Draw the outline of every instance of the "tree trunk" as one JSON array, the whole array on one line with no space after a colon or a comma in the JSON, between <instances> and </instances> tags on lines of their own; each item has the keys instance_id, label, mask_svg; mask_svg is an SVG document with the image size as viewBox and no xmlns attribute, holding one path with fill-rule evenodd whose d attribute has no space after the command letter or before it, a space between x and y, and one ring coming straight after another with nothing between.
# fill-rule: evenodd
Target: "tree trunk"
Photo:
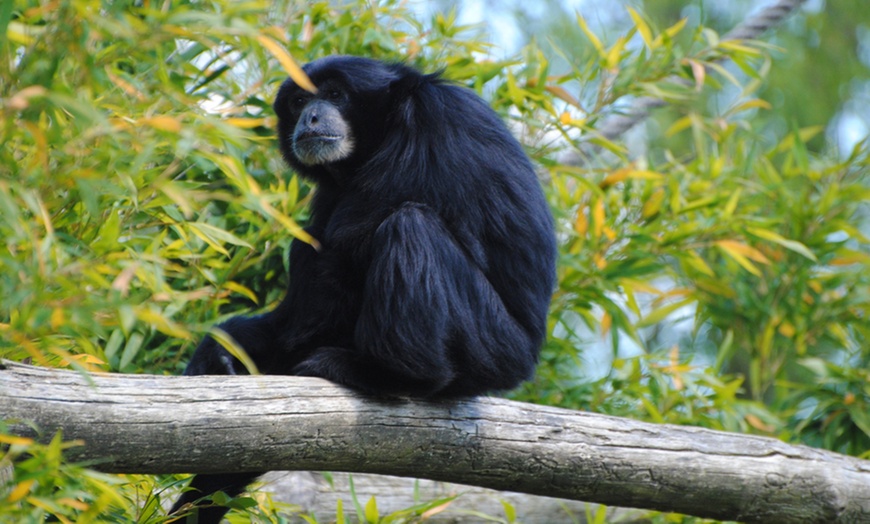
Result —
<instances>
[{"instance_id":1,"label":"tree trunk","mask_svg":"<svg viewBox=\"0 0 870 524\"><path fill-rule=\"evenodd\" d=\"M178 377L80 373L6 363L0 374L0 418L34 421L48 436L61 428L65 438L84 440L84 445L68 452L74 460L98 461L97 468L105 472L154 473L292 470L327 470L387 474L469 484L488 488L746 522L870 522L870 462L807 447L788 445L774 439L685 427L644 423L620 418L488 398L439 403L365 398L321 379L269 376ZM34 436L26 423L12 426L19 435Z\"/></svg>"}]
</instances>

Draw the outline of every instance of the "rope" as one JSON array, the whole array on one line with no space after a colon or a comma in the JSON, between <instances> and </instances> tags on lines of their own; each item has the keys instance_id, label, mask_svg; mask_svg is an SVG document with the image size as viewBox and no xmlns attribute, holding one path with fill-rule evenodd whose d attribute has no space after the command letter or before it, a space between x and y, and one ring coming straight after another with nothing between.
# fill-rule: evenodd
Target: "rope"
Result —
<instances>
[{"instance_id":1,"label":"rope","mask_svg":"<svg viewBox=\"0 0 870 524\"><path fill-rule=\"evenodd\" d=\"M777 3L761 10L758 14L746 19L724 35L723 40L742 40L755 39L774 26L783 21L786 17L803 4L807 0L779 0ZM598 134L611 141L619 137L635 125L646 119L652 109L667 105L666 101L652 97L639 97L633 101L632 105L622 114L613 115L604 119L598 130ZM680 82L685 82L682 78L674 76L670 80Z\"/></svg>"}]
</instances>

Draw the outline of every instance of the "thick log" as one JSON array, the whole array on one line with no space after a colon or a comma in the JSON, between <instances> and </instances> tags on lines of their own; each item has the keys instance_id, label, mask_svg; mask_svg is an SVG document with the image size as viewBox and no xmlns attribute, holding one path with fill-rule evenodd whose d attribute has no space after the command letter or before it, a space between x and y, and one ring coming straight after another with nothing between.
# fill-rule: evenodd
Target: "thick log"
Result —
<instances>
[{"instance_id":1,"label":"thick log","mask_svg":"<svg viewBox=\"0 0 870 524\"><path fill-rule=\"evenodd\" d=\"M482 398L443 403L365 398L321 379L276 376L186 377L80 373L6 363L0 374L0 418L32 421L48 435L62 428L65 438L82 439L85 445L72 450L72 459L93 461L105 472L154 473L291 470L328 470L416 477L618 506L653 509L727 520L751 522L870 522L870 462L767 438L688 427L643 423L626 419L491 398ZM33 436L27 423L12 426L20 435Z\"/></svg>"}]
</instances>

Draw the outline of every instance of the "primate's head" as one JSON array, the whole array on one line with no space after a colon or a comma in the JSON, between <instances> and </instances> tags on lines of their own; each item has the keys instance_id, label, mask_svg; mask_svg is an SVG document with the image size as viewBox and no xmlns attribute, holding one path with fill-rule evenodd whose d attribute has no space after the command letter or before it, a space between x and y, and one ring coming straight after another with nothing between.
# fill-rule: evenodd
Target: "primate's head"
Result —
<instances>
[{"instance_id":1,"label":"primate's head","mask_svg":"<svg viewBox=\"0 0 870 524\"><path fill-rule=\"evenodd\" d=\"M397 64L388 64L365 58L341 56L318 59L302 67L317 89L316 93L307 91L288 78L281 87L274 104L274 109L279 121L278 129L280 146L285 159L303 175L315 177L324 170L341 173L365 162L378 149L397 101L398 85L414 84L422 76L413 69Z\"/></svg>"}]
</instances>

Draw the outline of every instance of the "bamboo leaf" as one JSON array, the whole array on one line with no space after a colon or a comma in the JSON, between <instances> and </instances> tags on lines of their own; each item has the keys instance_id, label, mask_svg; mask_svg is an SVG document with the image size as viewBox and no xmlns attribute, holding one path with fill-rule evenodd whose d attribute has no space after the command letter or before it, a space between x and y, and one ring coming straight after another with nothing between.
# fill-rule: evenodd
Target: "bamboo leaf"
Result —
<instances>
[{"instance_id":1,"label":"bamboo leaf","mask_svg":"<svg viewBox=\"0 0 870 524\"><path fill-rule=\"evenodd\" d=\"M783 237L775 232L758 228L747 228L747 231L751 234L760 238L771 241L799 254L815 262L819 261L813 252L808 247L802 243L794 240L790 240Z\"/></svg>"},{"instance_id":2,"label":"bamboo leaf","mask_svg":"<svg viewBox=\"0 0 870 524\"><path fill-rule=\"evenodd\" d=\"M373 495L366 504L364 511L366 521L371 524L376 524L379 520L379 515L376 498Z\"/></svg>"},{"instance_id":3,"label":"bamboo leaf","mask_svg":"<svg viewBox=\"0 0 870 524\"><path fill-rule=\"evenodd\" d=\"M675 24L670 27L656 37L653 43L653 47L659 47L664 43L665 39L672 40L686 25L688 20L687 18L683 18Z\"/></svg>"},{"instance_id":4,"label":"bamboo leaf","mask_svg":"<svg viewBox=\"0 0 870 524\"><path fill-rule=\"evenodd\" d=\"M176 118L164 115L158 115L160 116L148 117L139 119L137 123L149 126L159 130L176 133L180 132L182 128L181 122Z\"/></svg>"},{"instance_id":5,"label":"bamboo leaf","mask_svg":"<svg viewBox=\"0 0 870 524\"><path fill-rule=\"evenodd\" d=\"M583 109L581 103L573 96L562 86L557 86L547 85L544 89L558 98L564 101L570 105L579 109Z\"/></svg>"},{"instance_id":6,"label":"bamboo leaf","mask_svg":"<svg viewBox=\"0 0 870 524\"><path fill-rule=\"evenodd\" d=\"M265 35L261 34L256 37L261 45L275 57L294 82L300 87L312 93L317 93L317 88L311 81L307 75L286 50L276 41Z\"/></svg>"},{"instance_id":7,"label":"bamboo leaf","mask_svg":"<svg viewBox=\"0 0 870 524\"><path fill-rule=\"evenodd\" d=\"M217 327L212 327L209 331L209 335L216 341L234 357L241 362L250 375L255 375L260 374L256 365L245 350L225 331Z\"/></svg>"},{"instance_id":8,"label":"bamboo leaf","mask_svg":"<svg viewBox=\"0 0 870 524\"><path fill-rule=\"evenodd\" d=\"M757 261L762 262L769 262L766 257L755 249L735 241L722 240L715 243L715 245L747 271L756 276L761 276L761 271L749 260L750 256Z\"/></svg>"},{"instance_id":9,"label":"bamboo leaf","mask_svg":"<svg viewBox=\"0 0 870 524\"><path fill-rule=\"evenodd\" d=\"M770 260L762 253L758 250L746 244L737 241L729 240L721 240L716 242L717 245L722 248L742 255L750 259L760 263L769 264Z\"/></svg>"},{"instance_id":10,"label":"bamboo leaf","mask_svg":"<svg viewBox=\"0 0 870 524\"><path fill-rule=\"evenodd\" d=\"M725 217L731 217L736 209L738 204L741 193L741 189L737 188L731 195L723 211L722 215Z\"/></svg>"},{"instance_id":11,"label":"bamboo leaf","mask_svg":"<svg viewBox=\"0 0 870 524\"><path fill-rule=\"evenodd\" d=\"M662 321L675 311L683 307L693 304L696 300L693 296L685 299L665 305L652 311L637 323L637 327L646 327L657 324Z\"/></svg>"},{"instance_id":12,"label":"bamboo leaf","mask_svg":"<svg viewBox=\"0 0 870 524\"><path fill-rule=\"evenodd\" d=\"M770 103L764 100L760 99L751 99L736 105L730 109L729 113L738 113L746 110L759 108L762 109L771 109L772 107Z\"/></svg>"},{"instance_id":13,"label":"bamboo leaf","mask_svg":"<svg viewBox=\"0 0 870 524\"><path fill-rule=\"evenodd\" d=\"M654 50L656 46L654 44L652 33L648 25L634 8L628 7L627 9L641 37L645 44L650 50Z\"/></svg>"},{"instance_id":14,"label":"bamboo leaf","mask_svg":"<svg viewBox=\"0 0 870 524\"><path fill-rule=\"evenodd\" d=\"M578 25L590 41L597 51L599 56L603 58L606 56L606 53L602 43L598 37L590 30L584 17L578 13L577 13L576 17Z\"/></svg>"}]
</instances>

